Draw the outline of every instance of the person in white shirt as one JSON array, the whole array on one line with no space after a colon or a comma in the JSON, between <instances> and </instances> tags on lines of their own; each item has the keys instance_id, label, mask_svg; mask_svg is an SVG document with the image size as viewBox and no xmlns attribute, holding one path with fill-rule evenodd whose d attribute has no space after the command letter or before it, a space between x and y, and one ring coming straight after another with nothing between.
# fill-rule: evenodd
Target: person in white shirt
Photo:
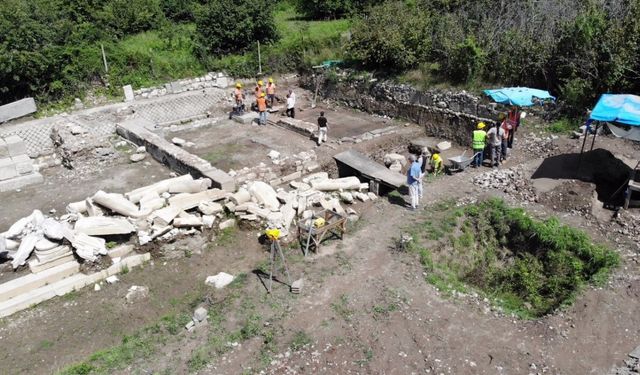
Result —
<instances>
[{"instance_id":1,"label":"person in white shirt","mask_svg":"<svg viewBox=\"0 0 640 375\"><path fill-rule=\"evenodd\" d=\"M288 117L295 118L295 100L292 96L292 94L288 94L287 96L286 105L286 116Z\"/></svg>"}]
</instances>

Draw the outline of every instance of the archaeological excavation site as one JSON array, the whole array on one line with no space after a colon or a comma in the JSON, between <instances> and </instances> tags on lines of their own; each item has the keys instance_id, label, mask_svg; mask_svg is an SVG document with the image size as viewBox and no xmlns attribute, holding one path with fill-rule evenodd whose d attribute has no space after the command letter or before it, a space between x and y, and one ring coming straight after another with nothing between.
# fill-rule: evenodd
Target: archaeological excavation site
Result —
<instances>
[{"instance_id":1,"label":"archaeological excavation site","mask_svg":"<svg viewBox=\"0 0 640 375\"><path fill-rule=\"evenodd\" d=\"M79 98L73 110L42 118L19 117L34 111L31 101L0 107L0 328L1 374L636 374L640 369L640 144L600 127L564 132L549 131L555 103L545 102L519 108L517 131L501 163L494 165L493 145L477 147L476 132L500 128L500 114L515 110L488 97L452 90L424 90L339 70L330 77L314 74L276 76L279 97L266 111L265 124L251 107L254 82L216 73L137 90L125 85L122 99L86 109ZM248 90L245 111L235 108L234 88L240 85ZM285 96L294 94L296 117L291 117ZM411 178L417 167L421 186Z\"/></svg>"}]
</instances>

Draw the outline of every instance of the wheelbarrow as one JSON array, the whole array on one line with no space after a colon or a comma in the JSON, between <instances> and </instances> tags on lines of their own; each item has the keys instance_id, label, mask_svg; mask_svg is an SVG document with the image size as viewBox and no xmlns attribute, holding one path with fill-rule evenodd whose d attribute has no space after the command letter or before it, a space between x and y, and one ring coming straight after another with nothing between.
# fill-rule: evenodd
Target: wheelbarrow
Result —
<instances>
[{"instance_id":1,"label":"wheelbarrow","mask_svg":"<svg viewBox=\"0 0 640 375\"><path fill-rule=\"evenodd\" d=\"M478 152L473 155L469 157L465 157L466 150L462 155L448 158L451 163L449 170L451 172L459 172L465 170L472 163L475 158L481 152Z\"/></svg>"}]
</instances>

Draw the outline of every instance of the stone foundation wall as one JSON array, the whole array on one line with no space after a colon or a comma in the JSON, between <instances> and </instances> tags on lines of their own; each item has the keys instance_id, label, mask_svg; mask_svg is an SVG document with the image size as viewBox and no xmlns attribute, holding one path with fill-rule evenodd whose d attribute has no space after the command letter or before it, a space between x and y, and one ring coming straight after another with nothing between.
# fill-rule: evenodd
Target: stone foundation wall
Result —
<instances>
[{"instance_id":1,"label":"stone foundation wall","mask_svg":"<svg viewBox=\"0 0 640 375\"><path fill-rule=\"evenodd\" d=\"M344 105L371 113L397 118L402 118L424 126L427 135L445 138L462 145L470 145L472 132L478 122L482 121L490 125L497 116L496 106L492 104L482 104L479 97L464 92L436 91L420 91L408 85L400 85L389 82L380 82L367 79L359 80L341 80L327 80L319 87L319 95L327 99L334 100ZM315 90L315 81L311 76L300 77L300 85L311 90Z\"/></svg>"}]
</instances>

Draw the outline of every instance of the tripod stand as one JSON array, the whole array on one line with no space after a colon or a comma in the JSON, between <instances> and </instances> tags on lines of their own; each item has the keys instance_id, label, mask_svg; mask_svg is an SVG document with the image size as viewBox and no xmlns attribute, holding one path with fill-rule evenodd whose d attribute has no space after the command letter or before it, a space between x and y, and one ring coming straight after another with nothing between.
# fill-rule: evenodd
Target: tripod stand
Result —
<instances>
[{"instance_id":1,"label":"tripod stand","mask_svg":"<svg viewBox=\"0 0 640 375\"><path fill-rule=\"evenodd\" d=\"M288 282L290 286L292 285L287 263L279 242L277 239L272 239L271 243L270 252L270 268L268 289L268 293L272 293L272 288L273 276L276 265L277 259L275 258L280 257Z\"/></svg>"}]
</instances>

